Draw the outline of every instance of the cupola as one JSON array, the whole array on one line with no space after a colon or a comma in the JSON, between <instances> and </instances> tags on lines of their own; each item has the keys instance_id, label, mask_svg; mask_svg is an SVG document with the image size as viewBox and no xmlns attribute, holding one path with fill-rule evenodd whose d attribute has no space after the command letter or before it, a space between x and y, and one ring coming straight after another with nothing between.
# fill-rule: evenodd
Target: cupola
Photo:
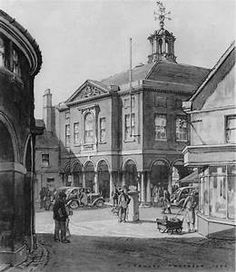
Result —
<instances>
[{"instance_id":1,"label":"cupola","mask_svg":"<svg viewBox=\"0 0 236 272\"><path fill-rule=\"evenodd\" d=\"M159 9L158 13L154 12L155 18L159 20L160 25L160 29L149 36L148 39L150 41L151 47L151 53L148 57L148 61L149 63L162 60L168 60L166 61L176 62L176 57L174 54L174 46L175 38L173 34L168 31L164 28L164 21L167 19L171 19L167 16L171 13L170 12L166 12L166 8L164 7L162 2L158 1L157 4Z\"/></svg>"}]
</instances>

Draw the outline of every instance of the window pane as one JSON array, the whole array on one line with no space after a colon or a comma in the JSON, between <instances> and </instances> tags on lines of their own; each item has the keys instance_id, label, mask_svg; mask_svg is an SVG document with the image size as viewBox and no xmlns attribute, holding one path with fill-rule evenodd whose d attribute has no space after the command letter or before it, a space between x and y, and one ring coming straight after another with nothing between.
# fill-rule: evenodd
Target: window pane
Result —
<instances>
[{"instance_id":1,"label":"window pane","mask_svg":"<svg viewBox=\"0 0 236 272\"><path fill-rule=\"evenodd\" d=\"M78 144L79 142L79 123L77 122L78 123L74 123L74 144Z\"/></svg>"},{"instance_id":2,"label":"window pane","mask_svg":"<svg viewBox=\"0 0 236 272\"><path fill-rule=\"evenodd\" d=\"M106 118L100 118L100 140L101 142L105 142L106 138Z\"/></svg>"},{"instance_id":3,"label":"window pane","mask_svg":"<svg viewBox=\"0 0 236 272\"><path fill-rule=\"evenodd\" d=\"M164 139L165 140L167 138L166 133L166 116L164 115L156 115L155 120L155 138L156 140L160 139Z\"/></svg>"},{"instance_id":4,"label":"window pane","mask_svg":"<svg viewBox=\"0 0 236 272\"><path fill-rule=\"evenodd\" d=\"M92 113L88 113L87 115L86 113L85 120L85 134L84 132L85 138L85 143L93 143L94 141L94 117Z\"/></svg>"},{"instance_id":5,"label":"window pane","mask_svg":"<svg viewBox=\"0 0 236 272\"><path fill-rule=\"evenodd\" d=\"M226 120L226 142L229 143L235 143L236 141L236 117L235 115L233 116L228 116Z\"/></svg>"},{"instance_id":6,"label":"window pane","mask_svg":"<svg viewBox=\"0 0 236 272\"><path fill-rule=\"evenodd\" d=\"M179 141L186 141L187 139L187 122L185 118L181 117L177 117L176 120L176 140Z\"/></svg>"},{"instance_id":7,"label":"window pane","mask_svg":"<svg viewBox=\"0 0 236 272\"><path fill-rule=\"evenodd\" d=\"M0 66L4 66L5 51L4 44L3 40L0 38Z\"/></svg>"}]
</instances>

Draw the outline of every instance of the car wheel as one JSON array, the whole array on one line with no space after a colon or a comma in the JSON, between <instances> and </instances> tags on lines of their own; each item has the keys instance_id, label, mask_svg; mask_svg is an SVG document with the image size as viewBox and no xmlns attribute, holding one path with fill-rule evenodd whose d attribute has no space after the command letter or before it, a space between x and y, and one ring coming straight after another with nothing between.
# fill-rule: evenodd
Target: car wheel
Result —
<instances>
[{"instance_id":1,"label":"car wheel","mask_svg":"<svg viewBox=\"0 0 236 272\"><path fill-rule=\"evenodd\" d=\"M77 209L79 206L77 201L72 201L70 204L70 208L73 209Z\"/></svg>"},{"instance_id":2,"label":"car wheel","mask_svg":"<svg viewBox=\"0 0 236 272\"><path fill-rule=\"evenodd\" d=\"M102 200L98 200L95 205L97 206L95 207L103 207L104 203L104 201Z\"/></svg>"}]
</instances>

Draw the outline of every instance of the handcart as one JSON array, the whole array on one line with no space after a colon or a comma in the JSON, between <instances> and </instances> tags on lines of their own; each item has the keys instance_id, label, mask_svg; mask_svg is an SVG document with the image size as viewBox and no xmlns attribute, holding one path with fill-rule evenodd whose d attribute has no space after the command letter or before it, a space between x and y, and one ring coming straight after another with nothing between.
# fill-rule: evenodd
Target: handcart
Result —
<instances>
[{"instance_id":1,"label":"handcart","mask_svg":"<svg viewBox=\"0 0 236 272\"><path fill-rule=\"evenodd\" d=\"M180 213L178 212L175 217L168 219L168 217L166 216L162 217L164 218L162 219L157 218L156 221L157 225L157 229L162 233L168 233L173 234L174 232L180 234L182 233L183 225L183 220L182 220L176 217Z\"/></svg>"}]
</instances>

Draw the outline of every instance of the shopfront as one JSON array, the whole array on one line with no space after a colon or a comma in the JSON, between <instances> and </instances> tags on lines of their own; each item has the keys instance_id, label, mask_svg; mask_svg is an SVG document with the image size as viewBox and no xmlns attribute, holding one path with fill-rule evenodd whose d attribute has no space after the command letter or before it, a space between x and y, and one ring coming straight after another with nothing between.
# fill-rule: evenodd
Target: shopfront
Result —
<instances>
[{"instance_id":1,"label":"shopfront","mask_svg":"<svg viewBox=\"0 0 236 272\"><path fill-rule=\"evenodd\" d=\"M235 228L235 211L236 195L235 191L236 177L236 164L227 164L229 165L210 166L203 169L199 171L200 187L199 211L198 230L202 235L208 235L215 234L222 231Z\"/></svg>"}]
</instances>

